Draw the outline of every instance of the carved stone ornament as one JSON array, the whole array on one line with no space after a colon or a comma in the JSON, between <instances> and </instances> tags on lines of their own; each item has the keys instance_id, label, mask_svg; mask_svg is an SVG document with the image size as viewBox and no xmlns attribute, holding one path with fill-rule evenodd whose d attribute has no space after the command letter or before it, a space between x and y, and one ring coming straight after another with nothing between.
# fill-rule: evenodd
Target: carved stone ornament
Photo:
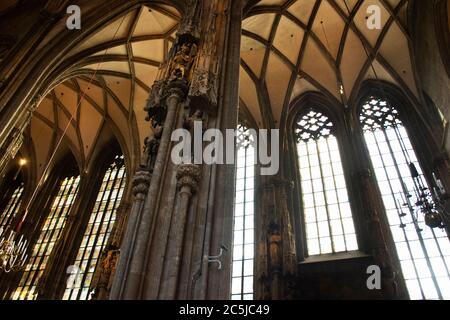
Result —
<instances>
[{"instance_id":1,"label":"carved stone ornament","mask_svg":"<svg viewBox=\"0 0 450 320\"><path fill-rule=\"evenodd\" d=\"M120 250L108 250L105 255L105 257L102 262L102 264L103 272L110 272L115 266L119 256Z\"/></svg>"},{"instance_id":2,"label":"carved stone ornament","mask_svg":"<svg viewBox=\"0 0 450 320\"><path fill-rule=\"evenodd\" d=\"M201 176L201 170L200 166L192 164L186 164L178 166L177 174L176 176L178 181L178 186L181 188L186 187L190 188L190 191L193 192L197 189Z\"/></svg>"},{"instance_id":3,"label":"carved stone ornament","mask_svg":"<svg viewBox=\"0 0 450 320\"><path fill-rule=\"evenodd\" d=\"M141 199L145 198L145 196L148 191L148 189L150 185L151 180L151 176L150 172L146 171L138 171L134 177L133 180L133 194L136 198Z\"/></svg>"},{"instance_id":4,"label":"carved stone ornament","mask_svg":"<svg viewBox=\"0 0 450 320\"><path fill-rule=\"evenodd\" d=\"M217 77L206 69L201 68L197 67L193 72L191 84L188 96L193 107L201 109L208 113L212 115L216 113L217 99L217 93L215 89L216 87Z\"/></svg>"},{"instance_id":5,"label":"carved stone ornament","mask_svg":"<svg viewBox=\"0 0 450 320\"><path fill-rule=\"evenodd\" d=\"M165 114L165 108L161 104L161 99L165 82L164 80L156 80L153 85L151 89L150 95L145 106L144 111L148 113L147 121L154 119L159 122L164 120Z\"/></svg>"},{"instance_id":6,"label":"carved stone ornament","mask_svg":"<svg viewBox=\"0 0 450 320\"><path fill-rule=\"evenodd\" d=\"M201 11L201 1L197 0L184 0L185 4L186 11L183 16L181 23L178 30L178 35L191 34L197 37L200 37L200 33L198 29L198 23L200 19L199 15Z\"/></svg>"},{"instance_id":7,"label":"carved stone ornament","mask_svg":"<svg viewBox=\"0 0 450 320\"><path fill-rule=\"evenodd\" d=\"M152 172L157 155L160 143L160 140L162 135L163 127L155 121L153 129L152 134L145 138L143 152L141 157L140 166L141 169L150 171Z\"/></svg>"},{"instance_id":8,"label":"carved stone ornament","mask_svg":"<svg viewBox=\"0 0 450 320\"><path fill-rule=\"evenodd\" d=\"M179 45L174 57L171 61L169 65L169 75L168 82L181 81L185 81L189 82L191 79L191 69L198 51L197 46L194 42L184 42Z\"/></svg>"}]
</instances>

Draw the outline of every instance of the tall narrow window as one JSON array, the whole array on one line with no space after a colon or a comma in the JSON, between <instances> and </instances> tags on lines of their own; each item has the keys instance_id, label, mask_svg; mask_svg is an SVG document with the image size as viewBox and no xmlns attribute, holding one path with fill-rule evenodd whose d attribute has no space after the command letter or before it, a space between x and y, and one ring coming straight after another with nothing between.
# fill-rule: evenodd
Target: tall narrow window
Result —
<instances>
[{"instance_id":1,"label":"tall narrow window","mask_svg":"<svg viewBox=\"0 0 450 320\"><path fill-rule=\"evenodd\" d=\"M74 281L68 281L63 300L87 300L91 298L90 286L92 278L99 262L99 258L107 243L116 218L116 210L122 198L125 184L125 168L123 156L116 156L114 160L109 166L103 178L101 186L85 232L73 266L76 270Z\"/></svg>"},{"instance_id":2,"label":"tall narrow window","mask_svg":"<svg viewBox=\"0 0 450 320\"><path fill-rule=\"evenodd\" d=\"M237 163L236 186L235 208L234 217L234 229L233 252L231 298L234 300L253 300L254 251L254 178L255 174L254 159L255 154L254 138L248 129L239 125L237 136Z\"/></svg>"},{"instance_id":3,"label":"tall narrow window","mask_svg":"<svg viewBox=\"0 0 450 320\"><path fill-rule=\"evenodd\" d=\"M23 181L19 181L21 182L15 184L12 194L7 194L7 199L5 199L4 206L0 207L0 230L1 228L5 229L10 226L11 223L20 208L22 202L22 198L24 189Z\"/></svg>"},{"instance_id":4,"label":"tall narrow window","mask_svg":"<svg viewBox=\"0 0 450 320\"><path fill-rule=\"evenodd\" d=\"M77 193L80 177L78 176L71 176L64 179L60 182L57 194L53 201L49 213L41 230L37 241L33 248L32 252L21 278L19 285L12 297L13 300L33 300L37 298L37 294L36 287L41 276L45 268L54 246L59 238L66 223L67 216L71 208Z\"/></svg>"},{"instance_id":5,"label":"tall narrow window","mask_svg":"<svg viewBox=\"0 0 450 320\"><path fill-rule=\"evenodd\" d=\"M334 134L334 125L327 116L320 112L311 109L305 113L301 114L297 120L294 130L297 143L297 151L301 182L304 218L306 229L307 249L308 255L316 255L350 251L358 249L355 231L341 159L337 140Z\"/></svg>"},{"instance_id":6,"label":"tall narrow window","mask_svg":"<svg viewBox=\"0 0 450 320\"><path fill-rule=\"evenodd\" d=\"M411 212L404 204L408 202L414 204L416 200L414 189L414 182L410 168L411 163L415 166L420 178L425 181L407 132L398 116L398 111L386 101L372 96L362 107L360 118L366 142L381 193L404 276L411 299L450 299L450 243L444 230L436 230L425 226L423 214L419 211Z\"/></svg>"}]
</instances>

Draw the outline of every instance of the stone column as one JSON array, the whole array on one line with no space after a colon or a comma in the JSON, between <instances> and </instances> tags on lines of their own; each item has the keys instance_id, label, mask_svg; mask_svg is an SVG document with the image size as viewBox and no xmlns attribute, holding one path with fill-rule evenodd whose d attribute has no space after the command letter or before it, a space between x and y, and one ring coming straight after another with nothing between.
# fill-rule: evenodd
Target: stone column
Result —
<instances>
[{"instance_id":1,"label":"stone column","mask_svg":"<svg viewBox=\"0 0 450 320\"><path fill-rule=\"evenodd\" d=\"M358 231L361 235L361 250L366 252L371 255L375 262L382 270L382 282L383 294L386 299L403 299L408 297L408 293L401 274L401 268L395 253L395 244L390 229L382 199L378 190L376 178L373 174L370 165L370 160L365 150L364 139L359 130L359 120L356 115L351 113L351 109L347 109L345 116L349 125L346 132L349 143L344 146L354 157L348 169L352 177L350 187L354 196L353 204L359 209L360 216L355 218L355 222L359 221L360 226Z\"/></svg>"},{"instance_id":2,"label":"stone column","mask_svg":"<svg viewBox=\"0 0 450 320\"><path fill-rule=\"evenodd\" d=\"M164 269L162 281L165 281L165 285L162 290L160 298L167 300L175 299L177 287L184 241L185 237L185 230L190 203L194 192L197 190L201 174L200 166L189 164L180 165L177 171L178 189L178 208L174 211L173 218L173 223L170 230L169 237L170 241L167 248L166 257L166 263Z\"/></svg>"},{"instance_id":3,"label":"stone column","mask_svg":"<svg viewBox=\"0 0 450 320\"><path fill-rule=\"evenodd\" d=\"M264 177L261 185L259 189L260 195L260 203L257 207L256 213L259 217L257 227L260 228L259 237L257 245L255 291L256 299L268 299L272 300L285 299L293 299L295 295L293 291L297 267L295 243L291 213L290 214L287 194L293 190L293 183L276 175L275 177Z\"/></svg>"},{"instance_id":4,"label":"stone column","mask_svg":"<svg viewBox=\"0 0 450 320\"><path fill-rule=\"evenodd\" d=\"M234 166L217 165L179 166L172 163L170 155L172 147L171 136L174 129L181 128L187 119L198 113L203 114L205 128L217 128L222 130L236 127L238 99L239 50L242 1L218 0L188 0L176 41L167 61L161 68L158 80L153 87L147 108L150 120L163 126L155 155L150 162L151 182L143 204L140 208L132 211L121 247L120 259L111 293L111 299L151 299L228 298L229 288L229 257L225 257L223 271L208 265L208 256L216 254L222 244L231 239L234 189ZM224 206L221 202L224 198L228 199ZM223 228L226 215L226 229ZM148 140L149 149L152 143Z\"/></svg>"},{"instance_id":5,"label":"stone column","mask_svg":"<svg viewBox=\"0 0 450 320\"><path fill-rule=\"evenodd\" d=\"M148 189L150 185L151 177L150 171L145 170L138 171L133 179L133 194L134 200L130 211L130 215L128 223L128 228L126 231L122 240L123 245L121 246L120 253L120 259L116 269L116 275L112 287L110 297L112 299L119 299L122 293L125 282L125 275L128 269L128 263L133 252L135 238L139 224L138 223Z\"/></svg>"}]
</instances>

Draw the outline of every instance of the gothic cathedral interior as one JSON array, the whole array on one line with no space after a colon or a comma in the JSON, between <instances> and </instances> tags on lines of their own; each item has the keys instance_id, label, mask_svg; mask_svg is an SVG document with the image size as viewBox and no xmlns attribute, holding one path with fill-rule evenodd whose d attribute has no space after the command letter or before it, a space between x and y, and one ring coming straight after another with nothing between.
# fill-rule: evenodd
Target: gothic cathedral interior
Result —
<instances>
[{"instance_id":1,"label":"gothic cathedral interior","mask_svg":"<svg viewBox=\"0 0 450 320\"><path fill-rule=\"evenodd\" d=\"M0 0L0 300L308 300L313 299L450 300L450 0Z\"/></svg>"}]
</instances>

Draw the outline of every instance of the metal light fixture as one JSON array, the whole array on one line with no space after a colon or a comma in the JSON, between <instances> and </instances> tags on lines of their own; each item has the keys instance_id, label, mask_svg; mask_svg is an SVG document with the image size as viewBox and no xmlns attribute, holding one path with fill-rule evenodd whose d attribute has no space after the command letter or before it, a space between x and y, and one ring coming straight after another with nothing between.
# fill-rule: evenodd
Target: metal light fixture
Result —
<instances>
[{"instance_id":1,"label":"metal light fixture","mask_svg":"<svg viewBox=\"0 0 450 320\"><path fill-rule=\"evenodd\" d=\"M12 230L8 234L4 228L0 226L0 269L7 273L13 271L17 271L23 268L28 256L26 255L28 245L22 234L19 238L18 233Z\"/></svg>"},{"instance_id":2,"label":"metal light fixture","mask_svg":"<svg viewBox=\"0 0 450 320\"><path fill-rule=\"evenodd\" d=\"M419 224L419 214L423 214L425 225L433 229L437 228L444 229L449 212L446 209L446 203L449 197L440 180L435 177L437 176L433 173L434 186L432 191L427 187L423 181L414 164L410 162L409 167L414 184L414 189L411 194L406 185L402 181L403 191L401 195L403 204L398 203L397 208L400 219L400 228L405 228L406 224L404 220L408 215L402 211L402 207L408 209L412 219L412 224L414 224L416 231L421 232L423 231ZM414 193L414 202L412 199Z\"/></svg>"}]
</instances>

